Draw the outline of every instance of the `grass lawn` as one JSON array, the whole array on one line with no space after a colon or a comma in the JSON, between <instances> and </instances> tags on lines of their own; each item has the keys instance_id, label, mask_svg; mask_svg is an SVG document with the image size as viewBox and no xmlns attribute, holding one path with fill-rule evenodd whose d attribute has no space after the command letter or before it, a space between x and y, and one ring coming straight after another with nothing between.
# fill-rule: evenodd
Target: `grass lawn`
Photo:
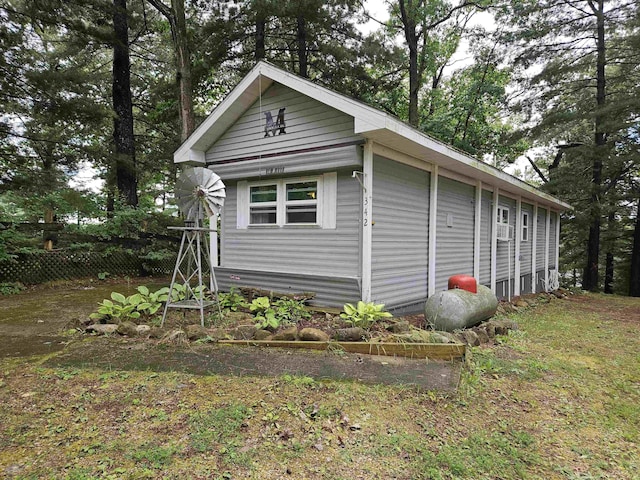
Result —
<instances>
[{"instance_id":1,"label":"grass lawn","mask_svg":"<svg viewBox=\"0 0 640 480\"><path fill-rule=\"evenodd\" d=\"M497 347L473 349L457 393L449 396L407 388L364 385L353 382L319 382L307 377L283 376L278 378L187 375L178 373L61 368L47 367L46 358L0 360L0 476L15 478L39 478L312 479L640 479L640 299L594 295L579 295L545 304L511 317L520 324L520 330L500 338Z\"/></svg>"}]
</instances>

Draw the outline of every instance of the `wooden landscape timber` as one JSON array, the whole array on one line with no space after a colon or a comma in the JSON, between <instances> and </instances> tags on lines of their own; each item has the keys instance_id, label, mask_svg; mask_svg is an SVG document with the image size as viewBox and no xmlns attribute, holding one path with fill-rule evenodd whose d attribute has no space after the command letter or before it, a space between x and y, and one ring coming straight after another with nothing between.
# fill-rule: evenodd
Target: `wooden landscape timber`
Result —
<instances>
[{"instance_id":1,"label":"wooden landscape timber","mask_svg":"<svg viewBox=\"0 0 640 480\"><path fill-rule=\"evenodd\" d=\"M414 343L363 342L304 341L240 340L219 340L218 344L231 345L288 348L322 350L341 350L345 352L371 355L394 356L418 359L423 358L438 360L451 360L463 358L467 347L463 344Z\"/></svg>"}]
</instances>

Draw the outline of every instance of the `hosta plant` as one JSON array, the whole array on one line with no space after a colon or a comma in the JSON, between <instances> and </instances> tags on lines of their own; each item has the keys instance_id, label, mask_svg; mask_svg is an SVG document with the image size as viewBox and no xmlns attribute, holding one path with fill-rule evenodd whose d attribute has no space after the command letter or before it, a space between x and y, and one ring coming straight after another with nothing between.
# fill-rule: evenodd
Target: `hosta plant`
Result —
<instances>
[{"instance_id":1,"label":"hosta plant","mask_svg":"<svg viewBox=\"0 0 640 480\"><path fill-rule=\"evenodd\" d=\"M116 292L111 292L111 300L107 299L103 300L99 305L98 311L90 315L91 319L98 320L107 316L118 321L125 320L136 319L140 317L142 311L148 309L151 305L143 300L142 295L136 294L126 297L120 293Z\"/></svg>"},{"instance_id":2,"label":"hosta plant","mask_svg":"<svg viewBox=\"0 0 640 480\"><path fill-rule=\"evenodd\" d=\"M355 327L360 327L366 330L370 329L373 324L384 318L389 318L393 316L388 312L384 311L384 304L376 304L372 302L367 302L359 301L356 306L348 303L343 306L343 312L340 316L345 322Z\"/></svg>"}]
</instances>

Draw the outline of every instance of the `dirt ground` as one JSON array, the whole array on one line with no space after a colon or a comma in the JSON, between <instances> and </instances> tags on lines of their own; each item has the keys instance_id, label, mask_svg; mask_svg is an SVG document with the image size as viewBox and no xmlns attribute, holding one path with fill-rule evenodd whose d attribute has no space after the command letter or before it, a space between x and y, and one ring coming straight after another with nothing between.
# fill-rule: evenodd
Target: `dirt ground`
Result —
<instances>
[{"instance_id":1,"label":"dirt ground","mask_svg":"<svg viewBox=\"0 0 640 480\"><path fill-rule=\"evenodd\" d=\"M426 390L453 391L459 383L461 362L442 362L368 355L347 354L343 352L308 352L211 345L166 346L150 340L119 338L100 338L77 335L64 335L65 331L95 310L96 304L115 290L127 294L133 293L137 285L151 283L146 279L133 279L127 282L106 282L86 281L48 287L35 287L14 296L0 296L0 357L24 357L60 352L47 362L53 366L91 366L129 370L179 371L201 375L209 374L279 376L285 374L305 375L318 379L353 380L370 383L413 385ZM158 287L164 284L154 281L152 287Z\"/></svg>"}]
</instances>

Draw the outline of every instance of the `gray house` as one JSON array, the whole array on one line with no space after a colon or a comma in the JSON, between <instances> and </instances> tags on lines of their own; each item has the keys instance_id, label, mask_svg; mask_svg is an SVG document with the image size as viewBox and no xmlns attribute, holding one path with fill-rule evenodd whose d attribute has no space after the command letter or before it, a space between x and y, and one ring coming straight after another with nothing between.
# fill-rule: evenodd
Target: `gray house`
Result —
<instances>
[{"instance_id":1,"label":"gray house","mask_svg":"<svg viewBox=\"0 0 640 480\"><path fill-rule=\"evenodd\" d=\"M176 163L207 166L221 176L227 187L227 198L221 217L219 263L215 273L222 290L234 285L259 287L279 291L314 291L317 304L337 306L360 299L385 303L390 310L418 310L430 294L447 288L448 277L455 274L470 274L502 298L550 289L557 282L560 211L571 206L507 174L435 140L388 114L260 61L173 155Z\"/></svg>"}]
</instances>

